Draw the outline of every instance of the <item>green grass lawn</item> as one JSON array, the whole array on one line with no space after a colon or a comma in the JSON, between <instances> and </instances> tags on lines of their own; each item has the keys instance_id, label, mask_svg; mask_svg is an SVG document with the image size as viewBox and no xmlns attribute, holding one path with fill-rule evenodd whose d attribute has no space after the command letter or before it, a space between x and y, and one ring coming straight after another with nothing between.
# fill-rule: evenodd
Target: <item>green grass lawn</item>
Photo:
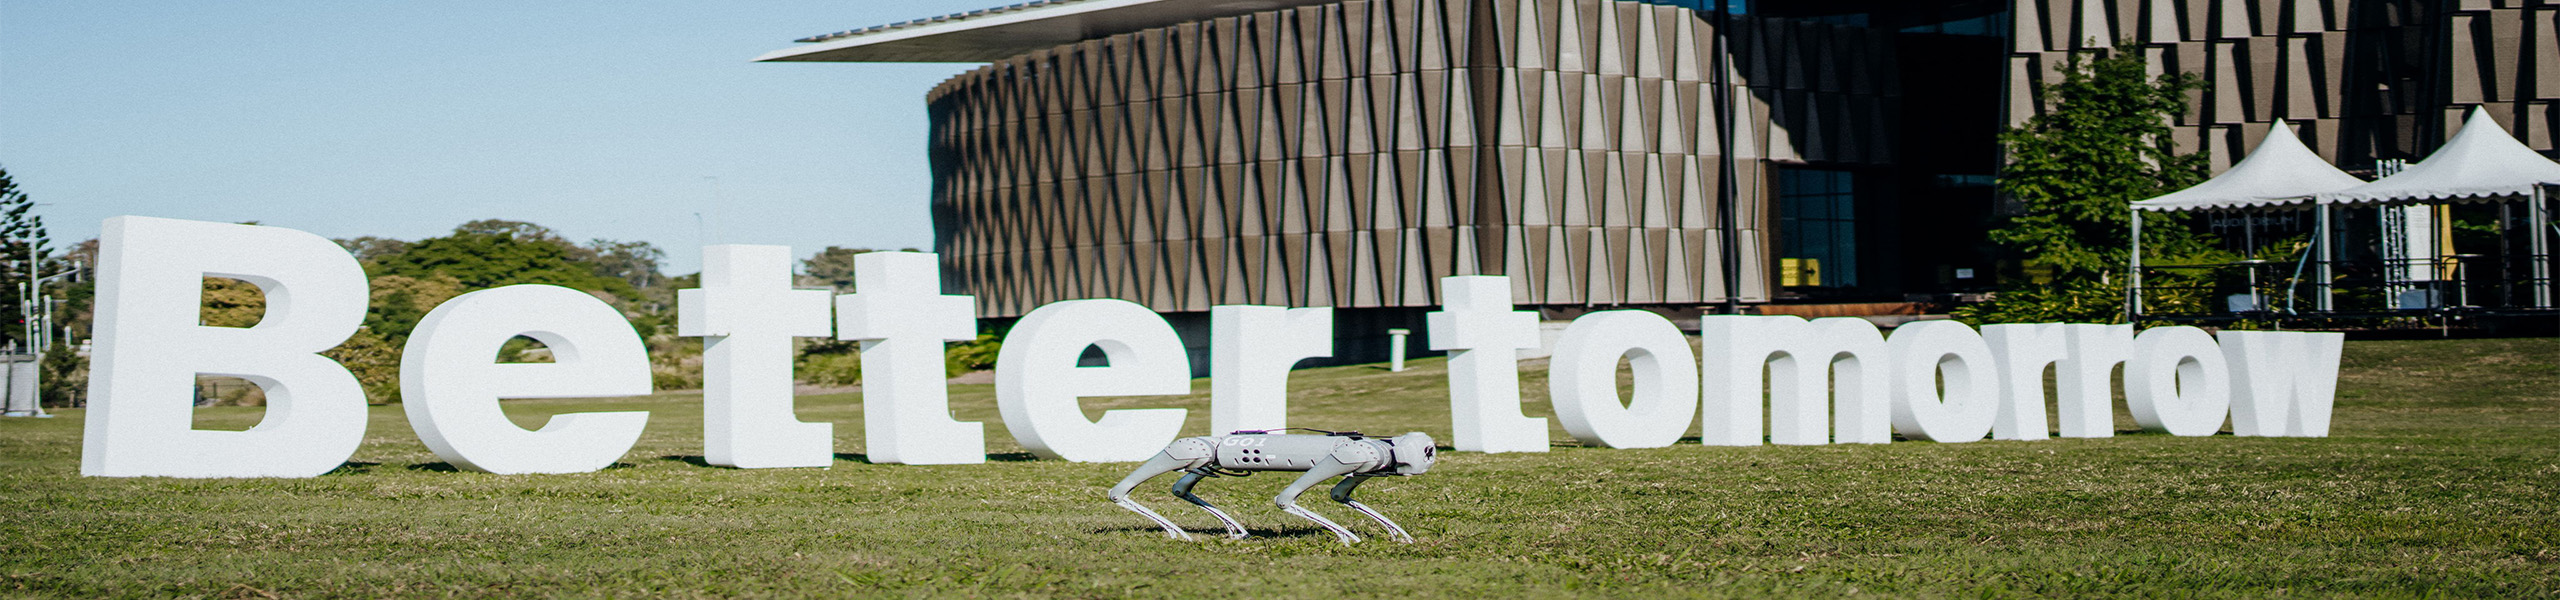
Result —
<instances>
[{"instance_id":1,"label":"green grass lawn","mask_svg":"<svg viewBox=\"0 0 2560 600\"><path fill-rule=\"evenodd\" d=\"M537 425L550 413L601 410L651 410L649 432L619 466L591 474L510 477L452 471L418 442L397 406L376 407L365 443L345 469L304 480L97 479L78 476L81 410L58 411L62 418L0 421L0 595L255 597L504 596L1254 596L1455 597L2159 595L2237 597L2281 595L2560 597L2560 339L2520 340L2357 342L2348 345L2332 438L2312 439L2121 435L2112 439L1842 446L1611 450L1574 447L1559 427L1546 454L1447 453L1427 476L1371 482L1361 496L1421 538L1411 546L1376 540L1348 548L1267 503L1287 476L1210 480L1200 490L1256 531L1249 541L1175 542L1101 497L1132 465L1029 461L1001 427L988 386L955 387L957 412L987 423L992 463L920 467L861 463L860 412L852 395L801 397L803 419L837 422L841 458L832 469L742 471L701 465L699 396L508 402L519 423ZM1302 370L1293 378L1292 425L1449 435L1442 362L1427 359L1405 374L1364 366ZM1088 405L1190 407L1189 435L1206 432L1206 380L1191 397L1101 400ZM1216 523L1163 492L1169 477L1146 486L1139 498L1199 532ZM244 429L261 408L203 408L199 427ZM1313 495L1308 505L1367 533L1375 526ZM1524 377L1531 414L1546 416L1543 372Z\"/></svg>"}]
</instances>

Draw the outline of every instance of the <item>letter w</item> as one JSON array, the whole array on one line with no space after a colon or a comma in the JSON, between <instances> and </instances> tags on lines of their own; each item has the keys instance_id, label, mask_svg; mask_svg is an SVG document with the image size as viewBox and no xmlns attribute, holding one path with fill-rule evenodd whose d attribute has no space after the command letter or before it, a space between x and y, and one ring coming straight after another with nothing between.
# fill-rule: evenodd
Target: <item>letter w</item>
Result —
<instances>
[{"instance_id":1,"label":"letter w","mask_svg":"<svg viewBox=\"0 0 2560 600\"><path fill-rule=\"evenodd\" d=\"M2218 339L2230 366L2233 379L2232 425L2235 436L2327 437L2329 428L2344 334L2332 332L2261 332L2225 331Z\"/></svg>"}]
</instances>

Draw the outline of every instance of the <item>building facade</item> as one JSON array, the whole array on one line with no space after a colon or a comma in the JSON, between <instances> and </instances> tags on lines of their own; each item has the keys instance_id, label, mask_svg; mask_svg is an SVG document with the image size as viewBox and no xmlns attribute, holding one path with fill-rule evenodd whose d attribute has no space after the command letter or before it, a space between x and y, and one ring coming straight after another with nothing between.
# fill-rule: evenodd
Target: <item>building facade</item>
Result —
<instances>
[{"instance_id":1,"label":"building facade","mask_svg":"<svg viewBox=\"0 0 2560 600\"><path fill-rule=\"evenodd\" d=\"M2424 157L2470 105L2485 105L2530 146L2551 152L2560 96L2560 2L2512 0L2023 0L1732 2L1723 16L1693 0L1051 0L812 38L765 60L986 62L930 91L936 242L954 291L976 295L982 317L1008 318L1057 300L1113 296L1169 313L1198 313L1220 304L1329 306L1399 315L1438 304L1436 279L1457 274L1508 274L1518 303L1559 313L1618 306L1691 313L1717 303L1877 301L1988 288L1998 267L1981 237L1998 206L1990 188L2000 163L1996 132L2039 111L2038 96L2079 53L2140 51L2156 69L2195 73L2206 81L2175 128L2181 150L2210 152L2219 170L2286 118L2323 157L2354 170L2380 159Z\"/></svg>"}]
</instances>

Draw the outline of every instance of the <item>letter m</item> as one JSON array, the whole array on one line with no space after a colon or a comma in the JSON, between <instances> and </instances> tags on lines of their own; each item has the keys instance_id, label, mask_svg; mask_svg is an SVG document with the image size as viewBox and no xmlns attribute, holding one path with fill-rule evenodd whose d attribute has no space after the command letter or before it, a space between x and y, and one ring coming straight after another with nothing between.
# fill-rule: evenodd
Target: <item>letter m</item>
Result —
<instances>
[{"instance_id":1,"label":"letter m","mask_svg":"<svg viewBox=\"0 0 2560 600\"><path fill-rule=\"evenodd\" d=\"M1826 318L1809 321L1793 316L1710 316L1701 318L1702 443L1709 445L1760 445L1763 397L1765 389L1770 443L1804 445L1829 443L1834 435L1841 443L1887 443L1891 438L1886 342L1874 324L1858 318ZM1769 374L1764 387L1764 366ZM1837 373L1837 390L1831 383Z\"/></svg>"}]
</instances>

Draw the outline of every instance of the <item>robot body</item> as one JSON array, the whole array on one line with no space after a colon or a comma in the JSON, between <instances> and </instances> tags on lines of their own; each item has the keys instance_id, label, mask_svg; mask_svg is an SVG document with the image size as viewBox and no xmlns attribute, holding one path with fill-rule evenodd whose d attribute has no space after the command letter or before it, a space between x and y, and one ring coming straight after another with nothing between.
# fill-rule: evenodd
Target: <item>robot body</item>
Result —
<instances>
[{"instance_id":1,"label":"robot body","mask_svg":"<svg viewBox=\"0 0 2560 600\"><path fill-rule=\"evenodd\" d=\"M1265 431L1241 431L1229 434L1178 439L1115 486L1108 495L1112 501L1157 523L1170 537L1188 540L1190 536L1169 520L1128 498L1129 492L1147 480L1176 470L1186 474L1172 486L1173 494L1211 513L1227 527L1230 538L1239 539L1249 536L1240 524L1220 509L1191 493L1192 487L1203 478L1255 471L1304 472L1273 500L1283 511L1311 520L1335 534L1345 544L1356 542L1361 538L1344 527L1296 504L1296 499L1308 489L1332 477L1344 477L1329 496L1380 523L1398 540L1411 543L1412 539L1400 526L1363 504L1350 499L1350 493L1369 478L1381 476L1404 476L1425 473L1436 459L1436 449L1430 436L1417 432L1391 438L1372 438L1353 433L1327 433L1323 435L1288 435Z\"/></svg>"}]
</instances>

